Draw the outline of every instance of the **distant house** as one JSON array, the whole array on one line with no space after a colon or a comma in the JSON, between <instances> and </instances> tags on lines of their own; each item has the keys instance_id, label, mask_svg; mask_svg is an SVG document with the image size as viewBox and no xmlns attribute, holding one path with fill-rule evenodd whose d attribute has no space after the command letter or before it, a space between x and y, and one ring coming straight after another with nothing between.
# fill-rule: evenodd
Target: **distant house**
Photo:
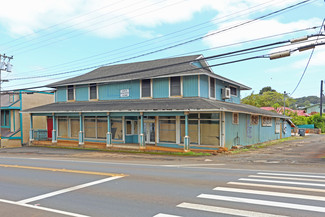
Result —
<instances>
[{"instance_id":1,"label":"distant house","mask_svg":"<svg viewBox=\"0 0 325 217\"><path fill-rule=\"evenodd\" d=\"M320 113L320 104L316 104L305 108L307 113L309 114ZM323 109L322 113L325 114L325 104L322 104L322 109Z\"/></svg>"},{"instance_id":2,"label":"distant house","mask_svg":"<svg viewBox=\"0 0 325 217\"><path fill-rule=\"evenodd\" d=\"M33 107L51 103L54 101L54 94L46 92L36 92L25 90L10 92L5 92L1 93L1 147L18 147L29 142L30 121L30 117L28 114L24 114L20 113L23 109L27 109ZM35 117L34 126L37 130L37 128L46 129L46 117Z\"/></svg>"},{"instance_id":3,"label":"distant house","mask_svg":"<svg viewBox=\"0 0 325 217\"><path fill-rule=\"evenodd\" d=\"M288 111L295 113L297 113L298 116L304 116L306 117L311 116L304 110L294 110L290 108L286 107L285 106L285 110ZM284 110L284 107L279 107L276 109L272 107L261 107L261 109L269 111L273 111L278 113L279 114L283 114Z\"/></svg>"},{"instance_id":4,"label":"distant house","mask_svg":"<svg viewBox=\"0 0 325 217\"><path fill-rule=\"evenodd\" d=\"M55 95L55 103L24 110L23 112L31 115L32 132L34 128L33 121L35 117L43 116L53 120L52 133L52 144L74 144L85 147L94 143L103 148L114 146L114 144L138 144L143 150L147 146L157 146L179 148L187 150L198 149L209 149L216 150L223 146L229 148L235 145L248 145L281 138L291 136L290 125L287 121L288 117L272 112L263 110L250 105L240 104L240 91L252 89L247 86L218 75L213 72L202 55L193 55L173 58L106 66L76 77L50 84L49 87L56 88ZM30 139L32 143L36 140L31 132Z\"/></svg>"}]
</instances>

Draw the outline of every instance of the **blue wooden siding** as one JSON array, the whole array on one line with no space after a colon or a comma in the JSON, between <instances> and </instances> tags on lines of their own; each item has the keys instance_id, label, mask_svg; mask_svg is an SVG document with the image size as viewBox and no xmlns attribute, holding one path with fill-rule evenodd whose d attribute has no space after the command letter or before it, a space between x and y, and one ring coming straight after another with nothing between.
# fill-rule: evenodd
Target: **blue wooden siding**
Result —
<instances>
[{"instance_id":1,"label":"blue wooden siding","mask_svg":"<svg viewBox=\"0 0 325 217\"><path fill-rule=\"evenodd\" d=\"M140 97L140 81L138 80L131 80L133 81L129 81L114 83L112 83L104 85L99 85L98 88L98 94L99 100L107 100L126 99L139 99ZM128 89L129 91L129 96L127 97L121 97L119 92L123 89Z\"/></svg>"},{"instance_id":2,"label":"blue wooden siding","mask_svg":"<svg viewBox=\"0 0 325 217\"><path fill-rule=\"evenodd\" d=\"M183 97L197 97L198 95L198 76L196 75L192 76L184 76L183 79Z\"/></svg>"},{"instance_id":3,"label":"blue wooden siding","mask_svg":"<svg viewBox=\"0 0 325 217\"><path fill-rule=\"evenodd\" d=\"M67 101L67 91L66 87L58 87L56 91L56 102L62 102Z\"/></svg>"},{"instance_id":4,"label":"blue wooden siding","mask_svg":"<svg viewBox=\"0 0 325 217\"><path fill-rule=\"evenodd\" d=\"M193 65L199 68L203 68L203 67L199 61L195 61L191 63Z\"/></svg>"},{"instance_id":5,"label":"blue wooden siding","mask_svg":"<svg viewBox=\"0 0 325 217\"><path fill-rule=\"evenodd\" d=\"M169 78L160 78L156 79L153 79L153 98L168 98L169 96Z\"/></svg>"},{"instance_id":6,"label":"blue wooden siding","mask_svg":"<svg viewBox=\"0 0 325 217\"><path fill-rule=\"evenodd\" d=\"M209 93L208 76L204 75L200 75L200 96L205 98L209 98Z\"/></svg>"},{"instance_id":7,"label":"blue wooden siding","mask_svg":"<svg viewBox=\"0 0 325 217\"><path fill-rule=\"evenodd\" d=\"M216 79L216 100L223 100L222 97L222 89L225 88L226 85L224 84L226 83L220 80Z\"/></svg>"},{"instance_id":8,"label":"blue wooden siding","mask_svg":"<svg viewBox=\"0 0 325 217\"><path fill-rule=\"evenodd\" d=\"M250 145L264 142L272 140L280 139L280 133L275 133L275 118L272 118L272 126L266 127L262 126L261 120L261 116L259 116L259 121L258 125L250 125L250 114L239 114L239 124L232 124L232 113L226 111L225 124L225 145L228 149L235 145ZM282 136L283 138L291 136L290 125L287 125L287 131Z\"/></svg>"},{"instance_id":9,"label":"blue wooden siding","mask_svg":"<svg viewBox=\"0 0 325 217\"><path fill-rule=\"evenodd\" d=\"M75 95L76 101L88 101L89 99L89 89L88 85L82 85L78 86L75 86Z\"/></svg>"}]
</instances>

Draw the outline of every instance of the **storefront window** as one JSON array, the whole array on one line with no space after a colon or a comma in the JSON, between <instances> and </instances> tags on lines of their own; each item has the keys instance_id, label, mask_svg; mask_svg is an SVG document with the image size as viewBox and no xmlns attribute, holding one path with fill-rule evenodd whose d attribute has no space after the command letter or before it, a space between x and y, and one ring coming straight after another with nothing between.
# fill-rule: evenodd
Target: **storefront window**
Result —
<instances>
[{"instance_id":1,"label":"storefront window","mask_svg":"<svg viewBox=\"0 0 325 217\"><path fill-rule=\"evenodd\" d=\"M71 129L70 130L72 139L73 138L78 138L79 136L80 126L79 119L70 119L70 125Z\"/></svg>"},{"instance_id":2,"label":"storefront window","mask_svg":"<svg viewBox=\"0 0 325 217\"><path fill-rule=\"evenodd\" d=\"M62 117L58 118L58 136L61 137L68 137L68 123L67 118L60 118Z\"/></svg>"},{"instance_id":3,"label":"storefront window","mask_svg":"<svg viewBox=\"0 0 325 217\"><path fill-rule=\"evenodd\" d=\"M126 134L128 135L132 134L132 121L128 120L127 122L126 120Z\"/></svg>"},{"instance_id":4,"label":"storefront window","mask_svg":"<svg viewBox=\"0 0 325 217\"><path fill-rule=\"evenodd\" d=\"M115 140L123 140L123 131L122 120L120 119L112 119L111 122L111 127L112 139Z\"/></svg>"},{"instance_id":5,"label":"storefront window","mask_svg":"<svg viewBox=\"0 0 325 217\"><path fill-rule=\"evenodd\" d=\"M189 120L188 123L188 132L190 139L190 143L193 144L198 144L198 120ZM185 120L181 120L181 143L184 143L185 131Z\"/></svg>"},{"instance_id":6,"label":"storefront window","mask_svg":"<svg viewBox=\"0 0 325 217\"><path fill-rule=\"evenodd\" d=\"M97 138L101 139L105 139L106 137L107 131L108 133L107 122L107 118L97 118Z\"/></svg>"},{"instance_id":7,"label":"storefront window","mask_svg":"<svg viewBox=\"0 0 325 217\"><path fill-rule=\"evenodd\" d=\"M86 118L85 117L84 122L85 138L96 138L96 119L94 118Z\"/></svg>"},{"instance_id":8,"label":"storefront window","mask_svg":"<svg viewBox=\"0 0 325 217\"><path fill-rule=\"evenodd\" d=\"M220 134L219 125L219 120L200 120L200 144L203 145L219 145L219 139Z\"/></svg>"},{"instance_id":9,"label":"storefront window","mask_svg":"<svg viewBox=\"0 0 325 217\"><path fill-rule=\"evenodd\" d=\"M159 121L159 141L161 142L176 143L176 118L174 117L161 117L161 118Z\"/></svg>"}]
</instances>

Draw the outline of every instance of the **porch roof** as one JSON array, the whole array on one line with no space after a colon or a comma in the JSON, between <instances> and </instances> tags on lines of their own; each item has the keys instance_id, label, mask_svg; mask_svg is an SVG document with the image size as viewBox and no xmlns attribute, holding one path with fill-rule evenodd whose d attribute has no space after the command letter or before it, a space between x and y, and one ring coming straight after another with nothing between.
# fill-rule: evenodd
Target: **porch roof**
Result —
<instances>
[{"instance_id":1,"label":"porch roof","mask_svg":"<svg viewBox=\"0 0 325 217\"><path fill-rule=\"evenodd\" d=\"M167 98L163 99L147 99L125 100L92 101L68 102L59 102L23 110L22 113L39 113L37 114L46 113L69 113L92 112L159 112L182 111L195 111L199 112L210 111L219 111L236 112L250 114L254 114L275 117L290 118L273 112L268 111L252 106L244 104L238 104L203 98Z\"/></svg>"}]
</instances>

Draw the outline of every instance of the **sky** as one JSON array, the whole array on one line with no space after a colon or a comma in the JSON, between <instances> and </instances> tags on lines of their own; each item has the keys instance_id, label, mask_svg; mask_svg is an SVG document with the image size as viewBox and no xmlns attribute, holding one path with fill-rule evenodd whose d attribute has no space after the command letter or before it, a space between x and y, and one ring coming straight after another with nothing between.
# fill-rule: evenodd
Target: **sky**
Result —
<instances>
[{"instance_id":1,"label":"sky","mask_svg":"<svg viewBox=\"0 0 325 217\"><path fill-rule=\"evenodd\" d=\"M324 33L324 27L320 28L324 18L325 4L324 0L244 0L87 0L31 0L27 1L15 0L0 0L2 8L0 15L0 54L14 57L10 62L13 66L12 72L1 71L2 80L8 80L1 85L2 90L8 90L38 87L54 82L86 73L100 66L197 54L207 57L293 39L315 34ZM303 42L265 47L260 51L223 58L207 60L214 73L251 87L252 90L242 91L241 98L256 92L268 85L282 94L285 90L291 97L320 96L320 81L325 79L325 45L319 45L310 50L292 52L289 57L271 60L267 57L271 54L287 50L293 51L298 47L314 43L322 44L325 40L323 36L314 36ZM232 63L228 62L250 58L255 57L249 60ZM298 87L296 86L304 73L303 77Z\"/></svg>"}]
</instances>

